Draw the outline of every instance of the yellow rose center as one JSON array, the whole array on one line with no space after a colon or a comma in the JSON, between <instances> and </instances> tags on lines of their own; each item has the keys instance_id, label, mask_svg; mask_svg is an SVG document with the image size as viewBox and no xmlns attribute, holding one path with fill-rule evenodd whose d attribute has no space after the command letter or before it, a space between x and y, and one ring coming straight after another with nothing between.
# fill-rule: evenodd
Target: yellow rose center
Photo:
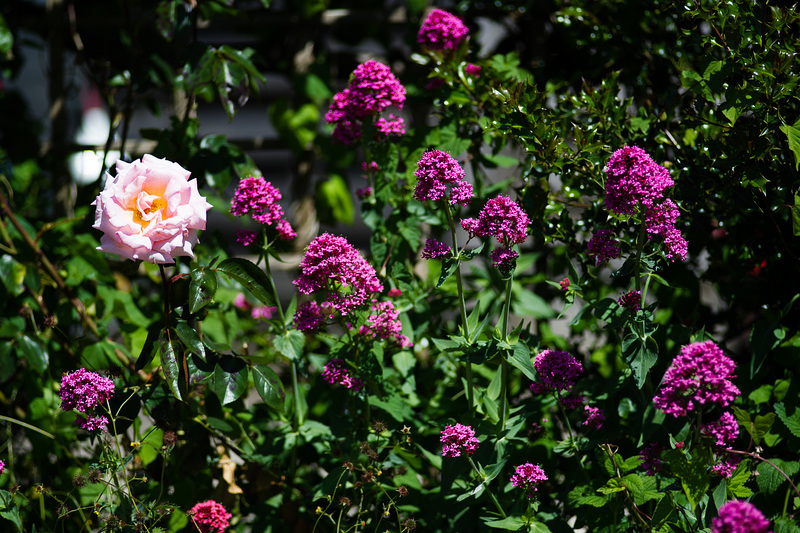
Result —
<instances>
[{"instance_id":1,"label":"yellow rose center","mask_svg":"<svg viewBox=\"0 0 800 533\"><path fill-rule=\"evenodd\" d=\"M156 218L159 212L166 208L167 204L163 197L151 194L146 191L142 191L136 196L135 203L133 210L133 220L140 225L145 226L149 224L152 220Z\"/></svg>"}]
</instances>

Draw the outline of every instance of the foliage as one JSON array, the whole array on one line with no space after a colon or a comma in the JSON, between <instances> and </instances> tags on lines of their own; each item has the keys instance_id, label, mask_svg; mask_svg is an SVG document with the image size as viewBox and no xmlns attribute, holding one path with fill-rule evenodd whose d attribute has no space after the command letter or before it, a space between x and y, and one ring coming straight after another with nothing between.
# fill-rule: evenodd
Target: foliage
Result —
<instances>
[{"instance_id":1,"label":"foliage","mask_svg":"<svg viewBox=\"0 0 800 533\"><path fill-rule=\"evenodd\" d=\"M457 3L471 36L453 49L425 50L415 40L427 3L407 2L402 23L382 13L372 25L358 19L371 2L166 1L65 3L63 26L33 22L38 9L21 0L0 6L0 384L0 461L0 522L11 531L178 531L192 528L187 509L213 498L232 514L230 530L247 531L667 531L706 531L726 501L748 499L781 531L797 530L800 421L797 260L800 255L800 109L796 55L800 16L785 2L660 2L577 1ZM191 258L181 257L174 266L125 261L102 252L91 205L103 183L73 184L66 169L70 149L57 107L48 124L36 123L13 82L22 69L21 44L31 32L48 38L54 55L65 46L97 88L112 119L105 147L136 158L146 151L188 168L214 209ZM280 148L292 151L296 164L284 205L299 237L287 243L271 227L257 226L257 243L244 249L228 227L255 228L230 214L230 197L239 179L263 174L251 155L255 144L201 129L206 111L218 109L233 126L271 83L267 71L287 76L292 97L268 99L268 115ZM396 336L376 335L373 302L344 314L325 308L326 327L312 332L296 328L297 311L325 294L302 294L286 281L299 278L298 264L320 221L332 233L348 232L383 288L370 297L398 312ZM405 135L384 137L374 117L365 119L359 144L335 144L323 116L357 62L323 46L320 28L349 46L371 38L406 89ZM686 262L665 254L660 237L648 233L647 213L614 214L605 207L608 159L623 146L639 146L668 170L675 184L667 193L681 211L676 223L689 245ZM703 405L684 418L667 415L652 403L681 347L708 340L717 344L737 365L733 383L741 393L731 405ZM505 244L471 235L459 226L501 193L518 201L532 223L513 263L495 268L493 253ZM61 375L83 367L113 378L117 392L102 408L111 422L106 430L82 431L59 405ZM476 197L465 207L415 196L417 162L429 148L448 152L464 167ZM548 388L539 357L547 350L569 352L582 366L576 383ZM471 426L480 445L443 458L440 433L456 423ZM605 264L587 254L587 243L599 228L613 231L621 256ZM204 28L259 28L246 46L202 40ZM163 114L167 128L138 131L148 150L132 142L131 120L147 110ZM717 445L707 426L730 410L738 432L728 448ZM510 482L517 465L539 464L548 479L525 489ZM323 371L334 358L363 386L332 384ZM479 37L487 19L502 27L501 40L488 51ZM420 257L429 237L447 243L446 255L434 260ZM642 306L624 306L619 297L639 290ZM330 283L325 290L355 296L346 283ZM357 218L367 238L348 226Z\"/></svg>"}]
</instances>

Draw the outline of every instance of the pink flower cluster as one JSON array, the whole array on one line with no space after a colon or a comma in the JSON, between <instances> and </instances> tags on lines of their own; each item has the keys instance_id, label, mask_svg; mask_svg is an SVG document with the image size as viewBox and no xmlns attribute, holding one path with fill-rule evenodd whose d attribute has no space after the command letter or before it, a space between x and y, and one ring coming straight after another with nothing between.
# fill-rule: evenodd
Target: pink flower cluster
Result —
<instances>
[{"instance_id":1,"label":"pink flower cluster","mask_svg":"<svg viewBox=\"0 0 800 533\"><path fill-rule=\"evenodd\" d=\"M562 390L569 394L574 386L583 369L582 364L569 353L555 350L543 350L534 359L533 365L539 376L541 382L531 384L530 389L534 394L541 394L549 392L554 392L561 397Z\"/></svg>"},{"instance_id":2,"label":"pink flower cluster","mask_svg":"<svg viewBox=\"0 0 800 533\"><path fill-rule=\"evenodd\" d=\"M729 448L739 435L739 425L732 413L725 411L717 421L702 425L700 429L702 434L714 440L715 446L723 448Z\"/></svg>"},{"instance_id":3,"label":"pink flower cluster","mask_svg":"<svg viewBox=\"0 0 800 533\"><path fill-rule=\"evenodd\" d=\"M587 244L587 252L589 256L595 258L597 266L609 262L609 260L618 258L620 255L619 244L617 240L613 238L613 232L608 229L603 229L595 232Z\"/></svg>"},{"instance_id":4,"label":"pink flower cluster","mask_svg":"<svg viewBox=\"0 0 800 533\"><path fill-rule=\"evenodd\" d=\"M618 303L621 307L631 311L637 311L640 309L641 299L641 291L631 291L624 294L619 298Z\"/></svg>"},{"instance_id":5,"label":"pink flower cluster","mask_svg":"<svg viewBox=\"0 0 800 533\"><path fill-rule=\"evenodd\" d=\"M495 267L504 272L511 272L516 265L516 260L519 255L516 251L508 248L497 248L491 252L490 256Z\"/></svg>"},{"instance_id":6,"label":"pink flower cluster","mask_svg":"<svg viewBox=\"0 0 800 533\"><path fill-rule=\"evenodd\" d=\"M333 140L349 145L361 137L362 123L367 118L377 116L391 105L401 110L406 96L406 90L392 73L388 66L373 60L368 60L357 67L352 74L348 86L341 92L336 94L325 118L328 123L335 125ZM379 118L374 125L384 135L395 134L401 135L405 133L403 119L390 114L388 119Z\"/></svg>"},{"instance_id":7,"label":"pink flower cluster","mask_svg":"<svg viewBox=\"0 0 800 533\"><path fill-rule=\"evenodd\" d=\"M741 461L741 457L728 453L727 453L724 460L722 460L718 463L713 465L711 469L712 473L721 477L730 478L738 466Z\"/></svg>"},{"instance_id":8,"label":"pink flower cluster","mask_svg":"<svg viewBox=\"0 0 800 533\"><path fill-rule=\"evenodd\" d=\"M664 191L674 185L667 169L656 163L642 148L626 146L613 153L606 167L608 178L606 182L606 209L620 215L635 215L641 206L644 213L645 223L649 237L658 236L663 239L667 258L673 261L675 257L685 260L687 253L687 244L680 231L674 225L679 214L676 204L670 199L664 199Z\"/></svg>"},{"instance_id":9,"label":"pink flower cluster","mask_svg":"<svg viewBox=\"0 0 800 533\"><path fill-rule=\"evenodd\" d=\"M104 428L110 422L105 416L92 416L96 407L107 401L114 395L114 385L111 380L91 371L82 368L70 373L62 374L60 393L61 401L61 409L65 411L73 409L90 416L86 418L80 417L76 418L76 425L88 431Z\"/></svg>"},{"instance_id":10,"label":"pink flower cluster","mask_svg":"<svg viewBox=\"0 0 800 533\"><path fill-rule=\"evenodd\" d=\"M323 293L325 299L320 308L324 309L329 308L344 315L371 302L370 295L375 292L381 292L384 288L378 280L374 269L345 238L324 233L310 243L300 264L301 276L293 282L301 294Z\"/></svg>"},{"instance_id":11,"label":"pink flower cluster","mask_svg":"<svg viewBox=\"0 0 800 533\"><path fill-rule=\"evenodd\" d=\"M513 486L519 487L524 489L528 498L534 498L534 492L538 490L538 485L543 482L549 480L541 466L530 463L526 463L516 467L515 473L511 476L510 480Z\"/></svg>"},{"instance_id":12,"label":"pink flower cluster","mask_svg":"<svg viewBox=\"0 0 800 533\"><path fill-rule=\"evenodd\" d=\"M717 345L710 341L691 344L683 347L664 376L660 389L654 400L655 407L675 417L686 416L697 407L709 404L717 404L721 406L728 406L741 394L739 390L729 379L734 377L735 363L725 355Z\"/></svg>"},{"instance_id":13,"label":"pink flower cluster","mask_svg":"<svg viewBox=\"0 0 800 533\"><path fill-rule=\"evenodd\" d=\"M364 382L357 378L351 376L346 364L342 359L334 358L324 366L321 376L326 382L333 384L343 384L346 388L358 391L364 387Z\"/></svg>"},{"instance_id":14,"label":"pink flower cluster","mask_svg":"<svg viewBox=\"0 0 800 533\"><path fill-rule=\"evenodd\" d=\"M445 197L453 205L467 205L474 196L472 185L465 180L464 170L452 156L440 150L432 150L423 154L418 163L418 168L415 174L418 180L414 193L416 199L422 201L430 200L435 202ZM451 185L450 194L447 198L447 184Z\"/></svg>"},{"instance_id":15,"label":"pink flower cluster","mask_svg":"<svg viewBox=\"0 0 800 533\"><path fill-rule=\"evenodd\" d=\"M450 255L450 249L448 245L442 242L432 238L428 238L422 253L422 258L429 259L440 259L449 255Z\"/></svg>"},{"instance_id":16,"label":"pink flower cluster","mask_svg":"<svg viewBox=\"0 0 800 533\"><path fill-rule=\"evenodd\" d=\"M769 527L769 522L764 516L762 512L753 505L747 502L733 500L727 503L719 509L719 516L712 520L711 529L711 533L765 533Z\"/></svg>"},{"instance_id":17,"label":"pink flower cluster","mask_svg":"<svg viewBox=\"0 0 800 533\"><path fill-rule=\"evenodd\" d=\"M317 302L310 301L303 304L295 310L294 321L296 329L306 332L312 332L321 328L325 323L325 318Z\"/></svg>"},{"instance_id":18,"label":"pink flower cluster","mask_svg":"<svg viewBox=\"0 0 800 533\"><path fill-rule=\"evenodd\" d=\"M262 318L269 319L273 316L272 315L277 309L276 307L268 306L254 306L248 301L243 293L238 293L233 301L233 305L237 308L246 312L250 312L251 318L256 319Z\"/></svg>"},{"instance_id":19,"label":"pink flower cluster","mask_svg":"<svg viewBox=\"0 0 800 533\"><path fill-rule=\"evenodd\" d=\"M287 240L293 239L296 235L289 222L283 219L284 213L278 201L282 198L280 191L262 177L250 177L241 179L234 194L231 206L231 213L236 216L250 215L257 222L266 226L275 226L280 238ZM247 247L255 241L257 234L246 230L242 230L237 233L236 240Z\"/></svg>"},{"instance_id":20,"label":"pink flower cluster","mask_svg":"<svg viewBox=\"0 0 800 533\"><path fill-rule=\"evenodd\" d=\"M661 454L664 450L664 448L655 442L652 442L640 450L639 457L642 460L641 467L647 474L652 476L663 470L663 464L661 458Z\"/></svg>"},{"instance_id":21,"label":"pink flower cluster","mask_svg":"<svg viewBox=\"0 0 800 533\"><path fill-rule=\"evenodd\" d=\"M462 21L457 17L447 12L440 9L432 9L423 23L418 33L417 42L426 48L439 51L450 50L454 50L464 39L469 31Z\"/></svg>"},{"instance_id":22,"label":"pink flower cluster","mask_svg":"<svg viewBox=\"0 0 800 533\"><path fill-rule=\"evenodd\" d=\"M229 526L229 521L232 516L225 508L222 504L212 500L195 504L187 513L195 527L195 529L201 533L224 533Z\"/></svg>"},{"instance_id":23,"label":"pink flower cluster","mask_svg":"<svg viewBox=\"0 0 800 533\"><path fill-rule=\"evenodd\" d=\"M452 426L447 426L441 433L440 441L443 445L443 449L442 453L443 457L458 457L462 455L472 455L479 446L479 442L475 435L475 431L469 426L459 424Z\"/></svg>"},{"instance_id":24,"label":"pink flower cluster","mask_svg":"<svg viewBox=\"0 0 800 533\"><path fill-rule=\"evenodd\" d=\"M601 428L605 419L602 409L595 407L587 406L583 407L587 417L582 424L585 428L592 430L597 430Z\"/></svg>"},{"instance_id":25,"label":"pink flower cluster","mask_svg":"<svg viewBox=\"0 0 800 533\"><path fill-rule=\"evenodd\" d=\"M413 345L407 336L402 334L402 325L399 319L399 313L392 302L373 302L370 316L368 317L367 324L361 325L359 329L359 334L365 337L381 340L389 340L395 342L402 348L409 347Z\"/></svg>"},{"instance_id":26,"label":"pink flower cluster","mask_svg":"<svg viewBox=\"0 0 800 533\"><path fill-rule=\"evenodd\" d=\"M495 237L504 247L509 248L514 244L522 243L527 238L527 229L531 222L524 210L516 202L505 196L501 195L488 201L481 211L478 219L470 218L465 219L461 222L462 228L469 232L470 236Z\"/></svg>"}]
</instances>

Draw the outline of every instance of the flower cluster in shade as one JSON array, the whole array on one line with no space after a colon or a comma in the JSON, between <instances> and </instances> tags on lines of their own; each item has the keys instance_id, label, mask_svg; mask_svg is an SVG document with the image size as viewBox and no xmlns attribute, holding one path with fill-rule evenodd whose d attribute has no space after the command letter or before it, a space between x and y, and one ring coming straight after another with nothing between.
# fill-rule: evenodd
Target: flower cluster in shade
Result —
<instances>
[{"instance_id":1,"label":"flower cluster in shade","mask_svg":"<svg viewBox=\"0 0 800 533\"><path fill-rule=\"evenodd\" d=\"M652 442L640 450L639 457L642 460L641 467L647 474L652 476L663 470L663 463L661 459L661 454L665 449L656 442Z\"/></svg>"},{"instance_id":2,"label":"flower cluster in shade","mask_svg":"<svg viewBox=\"0 0 800 533\"><path fill-rule=\"evenodd\" d=\"M320 294L323 301L315 308L304 306L297 310L301 317L317 312L331 317L337 312L344 316L372 302L371 294L384 290L377 277L374 269L345 238L324 233L313 240L307 248L304 256L299 265L301 272L300 276L293 282L301 294ZM298 324L298 314L294 320Z\"/></svg>"},{"instance_id":3,"label":"flower cluster in shade","mask_svg":"<svg viewBox=\"0 0 800 533\"><path fill-rule=\"evenodd\" d=\"M248 215L257 222L265 226L275 226L280 238L286 240L292 239L297 236L288 221L283 218L284 214L283 210L279 203L282 196L279 190L262 177L249 177L241 179L234 194L231 206L231 214L241 217ZM258 236L257 232L246 230L240 230L236 236L236 241L245 246L251 245Z\"/></svg>"},{"instance_id":4,"label":"flower cluster in shade","mask_svg":"<svg viewBox=\"0 0 800 533\"><path fill-rule=\"evenodd\" d=\"M417 36L417 42L424 47L430 50L443 51L456 49L460 43L464 40L469 32L468 28L464 24L459 18L452 14L440 9L432 9L421 26Z\"/></svg>"},{"instance_id":5,"label":"flower cluster in shade","mask_svg":"<svg viewBox=\"0 0 800 533\"><path fill-rule=\"evenodd\" d=\"M0 460L0 474L2 474L5 470L5 462L2 460Z\"/></svg>"},{"instance_id":6,"label":"flower cluster in shade","mask_svg":"<svg viewBox=\"0 0 800 533\"><path fill-rule=\"evenodd\" d=\"M363 121L369 118L376 118L375 127L383 135L401 135L405 133L404 120L391 114L386 118L379 115L390 106L402 109L406 96L406 90L392 73L389 67L375 60L368 60L357 67L352 74L348 85L343 91L336 94L325 117L327 123L335 125L333 140L345 144L350 144L361 138Z\"/></svg>"},{"instance_id":7,"label":"flower cluster in shade","mask_svg":"<svg viewBox=\"0 0 800 533\"><path fill-rule=\"evenodd\" d=\"M683 347L666 372L659 391L654 398L655 407L675 417L687 416L697 408L716 405L724 407L729 405L741 394L739 390L729 379L734 377L735 363L723 353L721 349L711 341L692 343Z\"/></svg>"},{"instance_id":8,"label":"flower cluster in shade","mask_svg":"<svg viewBox=\"0 0 800 533\"><path fill-rule=\"evenodd\" d=\"M469 63L465 68L465 73L470 76L475 77L479 77L482 69L480 66L473 64Z\"/></svg>"},{"instance_id":9,"label":"flower cluster in shade","mask_svg":"<svg viewBox=\"0 0 800 533\"><path fill-rule=\"evenodd\" d=\"M434 259L438 260L450 255L450 249L448 245L442 242L432 238L427 238L422 254L422 258L429 259Z\"/></svg>"},{"instance_id":10,"label":"flower cluster in shade","mask_svg":"<svg viewBox=\"0 0 800 533\"><path fill-rule=\"evenodd\" d=\"M229 526L229 522L232 515L227 511L223 505L213 500L209 500L194 505L187 513L195 527L195 530L201 533L224 533Z\"/></svg>"},{"instance_id":11,"label":"flower cluster in shade","mask_svg":"<svg viewBox=\"0 0 800 533\"><path fill-rule=\"evenodd\" d=\"M703 424L700 429L702 434L712 439L716 447L728 449L739 435L739 425L732 413L725 411L718 420L707 424Z\"/></svg>"},{"instance_id":12,"label":"flower cluster in shade","mask_svg":"<svg viewBox=\"0 0 800 533\"><path fill-rule=\"evenodd\" d=\"M605 169L607 174L605 203L608 210L619 215L632 215L643 214L647 232L650 237L657 236L663 239L666 257L671 260L677 258L684 260L687 254L687 244L681 232L674 226L679 214L676 204L670 198L665 198L664 191L675 184L667 169L656 163L642 148L625 146L612 154Z\"/></svg>"},{"instance_id":13,"label":"flower cluster in shade","mask_svg":"<svg viewBox=\"0 0 800 533\"><path fill-rule=\"evenodd\" d=\"M602 409L596 407L592 407L587 405L583 408L587 417L585 421L582 422L582 425L586 428L592 430L597 430L601 428L605 419Z\"/></svg>"},{"instance_id":14,"label":"flower cluster in shade","mask_svg":"<svg viewBox=\"0 0 800 533\"><path fill-rule=\"evenodd\" d=\"M750 503L741 501L733 500L721 506L719 510L719 515L712 520L711 527L711 533L767 533L769 526L769 522L760 510Z\"/></svg>"},{"instance_id":15,"label":"flower cluster in shade","mask_svg":"<svg viewBox=\"0 0 800 533\"><path fill-rule=\"evenodd\" d=\"M603 229L595 232L587 244L587 251L588 255L596 260L596 264L599 265L606 263L610 260L620 257L619 242L613 236L613 230Z\"/></svg>"},{"instance_id":16,"label":"flower cluster in shade","mask_svg":"<svg viewBox=\"0 0 800 533\"><path fill-rule=\"evenodd\" d=\"M325 381L331 384L339 384L343 385L347 388L357 391L361 390L364 386L364 382L358 378L352 376L349 371L346 364L342 359L334 358L324 366L321 376Z\"/></svg>"},{"instance_id":17,"label":"flower cluster in shade","mask_svg":"<svg viewBox=\"0 0 800 533\"><path fill-rule=\"evenodd\" d=\"M574 357L566 352L554 350L543 350L534 359L533 365L539 376L540 382L534 382L529 388L534 394L555 393L559 396L570 393L583 369L582 364Z\"/></svg>"},{"instance_id":18,"label":"flower cluster in shade","mask_svg":"<svg viewBox=\"0 0 800 533\"><path fill-rule=\"evenodd\" d=\"M272 318L272 314L278 309L272 306L254 306L248 301L243 293L238 293L234 299L233 304L236 308L250 313L252 319L257 319L261 318L268 319Z\"/></svg>"},{"instance_id":19,"label":"flower cluster in shade","mask_svg":"<svg viewBox=\"0 0 800 533\"><path fill-rule=\"evenodd\" d=\"M387 301L385 302L373 302L371 309L371 313L367 319L367 323L360 326L359 331L359 335L372 339L392 341L402 348L409 347L413 345L409 338L402 334L402 325L399 319L399 313L392 302Z\"/></svg>"},{"instance_id":20,"label":"flower cluster in shade","mask_svg":"<svg viewBox=\"0 0 800 533\"><path fill-rule=\"evenodd\" d=\"M519 487L524 489L528 498L533 498L535 493L538 489L538 485L543 482L549 480L541 466L530 463L526 463L516 467L515 472L510 479L513 486Z\"/></svg>"},{"instance_id":21,"label":"flower cluster in shade","mask_svg":"<svg viewBox=\"0 0 800 533\"><path fill-rule=\"evenodd\" d=\"M741 461L741 456L728 453L723 454L724 459L712 466L711 472L716 475L727 478L731 477Z\"/></svg>"},{"instance_id":22,"label":"flower cluster in shade","mask_svg":"<svg viewBox=\"0 0 800 533\"><path fill-rule=\"evenodd\" d=\"M111 380L91 371L82 368L62 375L60 391L61 403L61 409L65 411L73 409L87 416L76 418L76 425L88 431L105 428L110 421L104 416L95 416L95 408L107 401L114 395L114 385Z\"/></svg>"},{"instance_id":23,"label":"flower cluster in shade","mask_svg":"<svg viewBox=\"0 0 800 533\"><path fill-rule=\"evenodd\" d=\"M456 424L452 426L446 426L441 433L440 441L443 445L442 455L445 457L458 457L464 455L471 456L477 449L479 445L479 441L475 436L475 432L473 428L469 426L460 424Z\"/></svg>"},{"instance_id":24,"label":"flower cluster in shade","mask_svg":"<svg viewBox=\"0 0 800 533\"><path fill-rule=\"evenodd\" d=\"M637 311L640 309L641 299L641 291L631 291L624 294L618 299L618 304L625 309L632 311Z\"/></svg>"},{"instance_id":25,"label":"flower cluster in shade","mask_svg":"<svg viewBox=\"0 0 800 533\"><path fill-rule=\"evenodd\" d=\"M296 329L306 332L313 332L323 327L326 321L325 317L317 302L312 300L305 303L298 307L294 316L294 322Z\"/></svg>"},{"instance_id":26,"label":"flower cluster in shade","mask_svg":"<svg viewBox=\"0 0 800 533\"><path fill-rule=\"evenodd\" d=\"M472 185L466 180L464 171L457 161L450 155L440 150L432 150L423 154L418 163L418 167L415 173L418 181L414 191L414 196L417 200L424 201L428 200L435 201L445 198L452 204L466 206L474 196ZM447 188L448 184L450 188L449 197Z\"/></svg>"}]
</instances>

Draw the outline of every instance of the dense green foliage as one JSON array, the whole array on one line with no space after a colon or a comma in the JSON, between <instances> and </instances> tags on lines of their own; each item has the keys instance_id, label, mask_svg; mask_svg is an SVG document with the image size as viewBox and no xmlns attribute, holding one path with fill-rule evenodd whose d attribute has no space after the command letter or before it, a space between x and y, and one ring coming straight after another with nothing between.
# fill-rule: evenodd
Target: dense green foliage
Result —
<instances>
[{"instance_id":1,"label":"dense green foliage","mask_svg":"<svg viewBox=\"0 0 800 533\"><path fill-rule=\"evenodd\" d=\"M707 531L725 501L748 498L781 533L798 532L800 429L800 283L800 102L798 98L800 17L788 2L635 1L457 2L452 10L470 27L470 38L452 53L425 51L415 40L428 5L410 0L399 9L377 9L372 2L274 2L134 0L60 3L48 14L21 0L0 5L0 343L0 527L12 531L189 531L188 508L213 498L233 513L230 531L491 531ZM22 43L33 35L44 38L50 54L70 54L97 87L113 119L107 145L138 159L145 151L187 167L218 215L199 236L194 259L164 267L102 253L92 205L103 180L77 186L67 173L67 156L79 147L66 142L66 118L55 105L46 124L37 122L12 82L23 69ZM318 226L352 237L386 289L401 289L394 301L412 348L356 336L370 313L363 309L325 331L306 334L293 327L294 310L308 299L287 286ZM299 236L292 244L276 240L255 252L232 243L230 200L239 179L263 174L252 157L260 142L201 132L205 110L221 108L234 129L254 103L266 104L275 135L266 148L290 150L294 169L283 205ZM710 470L723 457L699 431L700 420L667 416L652 404L661 380L682 346L711 339L735 361L739 397L731 407L741 430L732 452L742 460L729 478ZM669 171L676 184L668 193L681 210L677 225L689 244L687 261L668 261L658 240L645 238L642 219L612 214L605 207L606 164L612 153L626 145L641 147ZM378 139L367 122L360 145L335 144L324 113L361 58L340 50L377 41L381 55L407 90L405 136ZM518 200L532 221L514 270L499 271L488 256L497 242L469 240L453 229L500 193ZM575 391L606 414L601 429L587 429L583 409L565 409L553 395L532 395L533 357L545 348L568 351L584 365ZM107 433L78 430L73 413L60 410L60 376L82 367L113 378L117 391L108 406L113 422ZM430 148L450 153L464 166L477 196L466 209L413 198L418 160ZM442 457L440 432L456 422L472 426L481 444L473 457ZM598 229L612 229L620 241L621 259L598 267L585 245ZM328 383L319 374L332 357L343 358L367 384L362 393ZM539 463L548 477L531 500L509 481L517 464ZM441 261L420 258L427 237L459 242L458 251ZM664 469L654 477L643 470L639 453L653 441L664 447ZM167 119L165 129L129 130L135 115L155 111ZM240 292L253 304L277 307L270 318L254 318L233 303ZM502 27L502 38L484 54L479 41L488 20ZM645 304L636 312L619 306L618 297L631 290L642 290ZM277 97L268 92L271 73L288 78L292 90ZM235 30L243 39L228 44L207 29ZM51 100L74 89L61 80L51 81ZM367 183L374 193L362 201L351 192ZM362 173L362 162L373 161L379 170ZM468 63L482 67L479 77L466 72ZM706 423L722 411L705 411Z\"/></svg>"}]
</instances>

